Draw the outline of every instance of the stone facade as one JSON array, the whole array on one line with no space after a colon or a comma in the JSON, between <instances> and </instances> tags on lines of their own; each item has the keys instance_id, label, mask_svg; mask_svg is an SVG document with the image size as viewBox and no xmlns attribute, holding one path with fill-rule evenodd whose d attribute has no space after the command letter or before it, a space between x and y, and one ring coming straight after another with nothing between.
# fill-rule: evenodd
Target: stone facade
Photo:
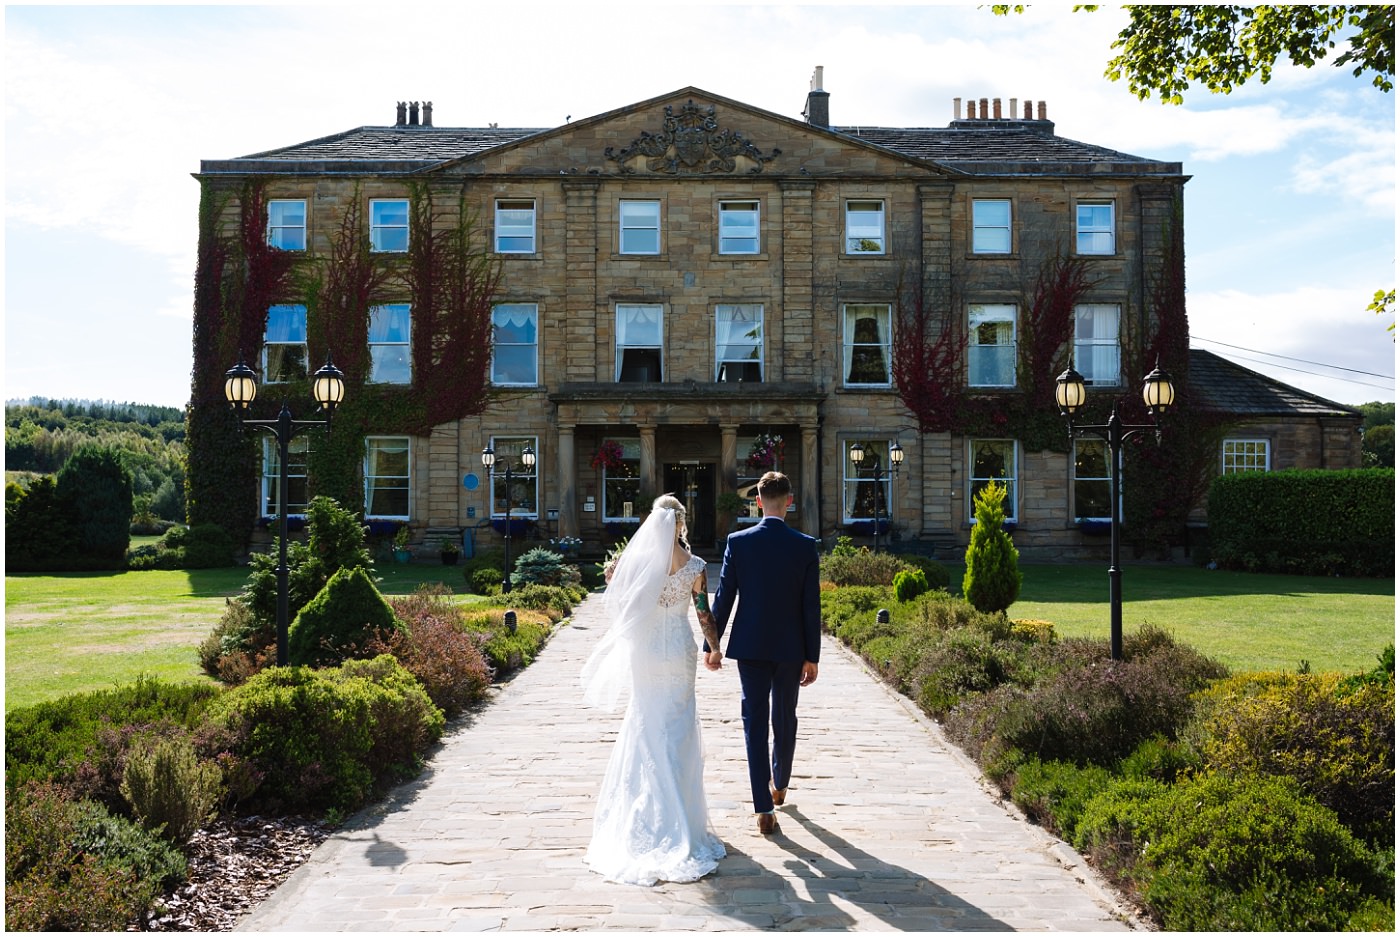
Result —
<instances>
[{"instance_id":1,"label":"stone facade","mask_svg":"<svg viewBox=\"0 0 1400 937\"><path fill-rule=\"evenodd\" d=\"M528 440L539 462L517 505L545 536L579 535L594 550L626 530L653 495L674 489L690 505L697 549L712 550L730 524L716 506L720 493L745 490L749 440L759 434L780 434L797 496L791 522L828 540L870 514L874 482L848 483L847 448L856 439L900 444L906 456L884 509L897 536L952 549L968 541L973 441L943 433L922 434L889 378L890 318L879 333L853 338L845 323L849 306L894 309L901 290L918 283L934 306L962 317L973 304L1007 304L1023 312L1037 272L1049 257L1076 253L1077 205L1112 205L1111 251L1088 257L1096 287L1083 301L1118 307L1120 342L1141 340L1147 290L1171 245L1180 246L1181 167L1066 141L1043 119L960 118L936 132L836 129L783 117L691 88L554 129L460 131L422 126L369 128L243 159L204 162L200 178L233 180L266 174L271 199L306 200L308 251L324 253L349 199L406 198L408 181L426 182L452 206L462 196L494 244L498 200L533 205L533 251L501 254L504 270L498 301L535 309L535 382L501 389L484 412L412 438L407 520L419 535L458 532L504 516L503 483L485 476L479 454L492 440ZM1072 466L1065 455L1015 447L1017 543L1056 552L1086 543L1074 527ZM761 380L717 380L721 306L762 307ZM635 382L619 378L619 306L660 307L660 380ZM659 205L659 251L630 254L621 242L623 202L637 200ZM737 254L720 251L720 204L757 205L758 252ZM974 252L974 200L1003 200L1010 208L1010 250ZM852 203L880 206L878 250L851 253L847 248ZM609 487L594 458L607 439L624 443L639 481ZM850 387L851 341L882 345L886 379ZM1346 434L1323 447L1322 465L1348 462ZM1307 449L1307 429L1294 427L1285 446ZM808 113L820 120L828 97L815 89ZM1123 374L1118 392L1135 393L1138 375Z\"/></svg>"}]
</instances>

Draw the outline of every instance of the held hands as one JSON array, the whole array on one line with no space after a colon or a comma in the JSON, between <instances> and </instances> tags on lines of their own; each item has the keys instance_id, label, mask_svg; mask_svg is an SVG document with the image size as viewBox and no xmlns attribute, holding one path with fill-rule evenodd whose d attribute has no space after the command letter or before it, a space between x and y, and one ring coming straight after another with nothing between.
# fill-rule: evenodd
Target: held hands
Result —
<instances>
[{"instance_id":1,"label":"held hands","mask_svg":"<svg viewBox=\"0 0 1400 937\"><path fill-rule=\"evenodd\" d=\"M717 671L721 669L721 662L723 658L723 654L718 650L712 650L704 653L704 660L706 668L712 671Z\"/></svg>"}]
</instances>

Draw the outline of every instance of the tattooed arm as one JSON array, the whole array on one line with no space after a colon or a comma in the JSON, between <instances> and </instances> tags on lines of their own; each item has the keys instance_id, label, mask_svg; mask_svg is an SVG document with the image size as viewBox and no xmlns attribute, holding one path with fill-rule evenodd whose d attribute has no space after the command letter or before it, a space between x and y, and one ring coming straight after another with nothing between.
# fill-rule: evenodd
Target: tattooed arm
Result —
<instances>
[{"instance_id":1,"label":"tattooed arm","mask_svg":"<svg viewBox=\"0 0 1400 937\"><path fill-rule=\"evenodd\" d=\"M703 569L694 583L693 599L701 629L708 650L704 655L707 669L718 670L723 656L720 650L720 637L716 621L709 607L706 575Z\"/></svg>"}]
</instances>

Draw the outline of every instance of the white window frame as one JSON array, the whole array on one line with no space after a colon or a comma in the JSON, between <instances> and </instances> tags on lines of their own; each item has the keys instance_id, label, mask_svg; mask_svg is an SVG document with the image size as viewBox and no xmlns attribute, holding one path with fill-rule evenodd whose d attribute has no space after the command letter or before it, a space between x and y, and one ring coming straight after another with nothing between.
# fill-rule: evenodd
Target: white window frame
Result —
<instances>
[{"instance_id":1,"label":"white window frame","mask_svg":"<svg viewBox=\"0 0 1400 937\"><path fill-rule=\"evenodd\" d=\"M844 221L845 243L845 253L849 255L884 255L886 251L886 215L885 200L878 198L849 198L844 201L845 215ZM868 216L873 220L865 220Z\"/></svg>"},{"instance_id":2,"label":"white window frame","mask_svg":"<svg viewBox=\"0 0 1400 937\"><path fill-rule=\"evenodd\" d=\"M1017 382L1017 340L1018 308L1015 304L980 303L968 305L968 350L967 381L968 387L1015 387ZM1003 332L995 326L1008 325L1009 342L1001 340ZM995 333L996 342L981 341L986 335Z\"/></svg>"},{"instance_id":3,"label":"white window frame","mask_svg":"<svg viewBox=\"0 0 1400 937\"><path fill-rule=\"evenodd\" d=\"M412 372L411 335L412 331L411 306L407 303L392 303L373 306L370 311L369 334L370 371L367 382L386 384L412 384ZM384 326L381 320L384 316L396 316L401 313L405 319L402 333L376 340L376 331ZM386 376L396 368L399 375Z\"/></svg>"},{"instance_id":4,"label":"white window frame","mask_svg":"<svg viewBox=\"0 0 1400 937\"><path fill-rule=\"evenodd\" d=\"M496 303L492 310L492 337L491 382L497 386L537 386L539 382L539 326L538 303ZM498 350L513 350L528 349L530 375L528 380L504 380L505 375L498 371ZM534 340L530 342L503 341L504 330L512 325L506 318L524 315L528 320L528 327L533 330ZM509 364L513 368L524 364L513 360Z\"/></svg>"},{"instance_id":5,"label":"white window frame","mask_svg":"<svg viewBox=\"0 0 1400 937\"><path fill-rule=\"evenodd\" d=\"M494 239L496 252L504 254L532 254L536 252L536 226L537 222L536 201L532 198L498 198L495 202L495 216ZM524 212L528 212L528 224L523 219Z\"/></svg>"},{"instance_id":6,"label":"white window frame","mask_svg":"<svg viewBox=\"0 0 1400 937\"><path fill-rule=\"evenodd\" d=\"M843 347L842 382L845 387L890 387L892 383L892 330L893 318L890 303L849 303L842 306ZM882 362L885 376L884 381L864 381L852 380L852 372L856 365L856 352L863 349L877 349ZM856 341L855 327L862 311L875 312L877 324L881 324L882 339L878 342Z\"/></svg>"},{"instance_id":7,"label":"white window frame","mask_svg":"<svg viewBox=\"0 0 1400 937\"><path fill-rule=\"evenodd\" d=\"M1077 202L1075 208L1076 253L1080 255L1101 256L1111 256L1116 254L1116 203L1109 199L1084 199ZM1093 217L1105 208L1107 212L1107 221Z\"/></svg>"},{"instance_id":8,"label":"white window frame","mask_svg":"<svg viewBox=\"0 0 1400 937\"><path fill-rule=\"evenodd\" d=\"M991 438L970 438L968 448L968 478L966 510L969 523L976 521L974 507L977 494L991 481L1001 483L1007 490L1007 496L1004 503L1005 521L1015 523L1018 518L1018 498L1019 446L1015 439ZM991 445L1010 448L1011 472L1010 476L996 476L977 473L979 449Z\"/></svg>"},{"instance_id":9,"label":"white window frame","mask_svg":"<svg viewBox=\"0 0 1400 937\"><path fill-rule=\"evenodd\" d=\"M307 307L302 304L274 304L269 307L261 356L263 383L277 384L306 379L308 375L307 322ZM274 346L280 350L276 357L280 359L293 349L300 349L300 373L286 374L284 367L278 367L280 361L275 361L271 350ZM272 335L275 319L285 314L292 317L290 338L273 340ZM298 331L295 319L298 314L300 318Z\"/></svg>"},{"instance_id":10,"label":"white window frame","mask_svg":"<svg viewBox=\"0 0 1400 937\"><path fill-rule=\"evenodd\" d=\"M1010 199L972 199L972 251L976 254L1011 254L1013 245L1012 230L1012 206ZM1004 206L1005 219L987 217L993 207L1000 208Z\"/></svg>"},{"instance_id":11,"label":"white window frame","mask_svg":"<svg viewBox=\"0 0 1400 937\"><path fill-rule=\"evenodd\" d=\"M621 199L618 204L619 238L619 254L626 254L652 256L662 254L661 230L661 203L659 199ZM646 245L629 244L629 233L633 234L633 241L643 236L643 232L651 232L651 237ZM636 210L645 206L650 208L644 213ZM651 241L654 241L654 249L641 249L644 247L651 248Z\"/></svg>"},{"instance_id":12,"label":"white window frame","mask_svg":"<svg viewBox=\"0 0 1400 937\"><path fill-rule=\"evenodd\" d=\"M412 503L412 484L413 458L411 438L406 436L366 436L363 470L364 484L364 515L366 519L388 519L406 521L410 519ZM404 513L377 513L373 510L376 487L388 492L403 491ZM376 464L375 452L382 452L386 455L402 452L405 474L375 471L384 467ZM402 483L389 485L376 485L377 480L382 480Z\"/></svg>"},{"instance_id":13,"label":"white window frame","mask_svg":"<svg viewBox=\"0 0 1400 937\"><path fill-rule=\"evenodd\" d=\"M1221 456L1221 474L1231 474L1248 471L1271 471L1271 448L1269 439L1259 438L1228 438L1222 441Z\"/></svg>"},{"instance_id":14,"label":"white window frame","mask_svg":"<svg viewBox=\"0 0 1400 937\"><path fill-rule=\"evenodd\" d=\"M523 499L516 497L511 500L510 519L522 519L537 520L539 516L539 449L537 436L491 436L490 446L496 454L496 458L488 473L489 510L492 519L507 520L507 508L505 487L506 479L505 466L510 465L512 490L518 492L523 484L529 492L529 507L522 504ZM536 452L536 464L528 469L522 464L521 455L526 445Z\"/></svg>"},{"instance_id":15,"label":"white window frame","mask_svg":"<svg viewBox=\"0 0 1400 937\"><path fill-rule=\"evenodd\" d=\"M1122 387L1121 350L1120 338L1121 324L1121 307L1117 304L1105 303L1076 304L1074 312L1073 366L1083 377L1086 385L1100 387Z\"/></svg>"},{"instance_id":16,"label":"white window frame","mask_svg":"<svg viewBox=\"0 0 1400 937\"><path fill-rule=\"evenodd\" d=\"M842 515L844 524L876 521L875 513L878 507L885 522L890 523L893 490L888 461L889 449L895 438L862 438L858 439L866 453L865 461L860 467L853 464L849 456L850 448L857 438L846 438L839 441L840 448L839 457L843 468L842 489ZM862 485L869 486L869 513L855 514L858 503L862 501ZM865 466L872 462L872 457L878 460L882 474L879 491L874 489L874 465Z\"/></svg>"},{"instance_id":17,"label":"white window frame","mask_svg":"<svg viewBox=\"0 0 1400 937\"><path fill-rule=\"evenodd\" d=\"M764 379L764 304L717 304L715 308L715 382L729 381L728 369L732 366L737 368L741 375L757 366L757 380L741 376L736 379L761 383Z\"/></svg>"},{"instance_id":18,"label":"white window frame","mask_svg":"<svg viewBox=\"0 0 1400 937\"><path fill-rule=\"evenodd\" d=\"M307 201L303 199L269 199L267 203L267 217L266 240L269 246L285 251L304 252L307 248ZM289 223L284 213L285 206L300 206L300 223Z\"/></svg>"},{"instance_id":19,"label":"white window frame","mask_svg":"<svg viewBox=\"0 0 1400 937\"><path fill-rule=\"evenodd\" d=\"M603 467L601 517L605 523L639 523L643 505L640 501L641 479L640 475L641 441L639 437L608 437L604 442L616 442L621 447L626 468L620 470ZM626 516L626 503L632 504L631 516ZM627 491L632 494L629 502L626 495ZM617 498L611 496L615 490Z\"/></svg>"},{"instance_id":20,"label":"white window frame","mask_svg":"<svg viewBox=\"0 0 1400 937\"><path fill-rule=\"evenodd\" d=\"M728 199L719 201L718 218L718 252L723 255L756 255L760 253L760 202L755 199Z\"/></svg>"},{"instance_id":21,"label":"white window frame","mask_svg":"<svg viewBox=\"0 0 1400 937\"><path fill-rule=\"evenodd\" d=\"M371 199L369 203L370 209L370 230L371 252L378 253L405 253L408 249L411 205L408 199ZM389 212L390 206L402 206L402 222L385 223L384 217ZM400 231L402 246L398 245Z\"/></svg>"},{"instance_id":22,"label":"white window frame","mask_svg":"<svg viewBox=\"0 0 1400 937\"><path fill-rule=\"evenodd\" d=\"M1111 460L1112 454L1107 442L1101 439L1075 439L1071 458L1071 466L1073 474L1071 493L1072 500L1071 509L1075 522L1111 520L1112 503ZM1101 485L1104 493L1101 499L1104 505L1104 514L1083 514L1080 510L1080 488L1093 485L1095 492ZM1081 449L1098 449L1101 453L1103 475L1081 473ZM1086 501L1091 497L1086 492Z\"/></svg>"},{"instance_id":23,"label":"white window frame","mask_svg":"<svg viewBox=\"0 0 1400 937\"><path fill-rule=\"evenodd\" d=\"M615 309L615 382L623 383L624 365L627 350L656 351L658 382L665 380L664 342L665 332L665 319L664 306L660 304L618 303ZM656 342L638 342L629 340L628 333L647 326L635 318L626 318L643 312L654 313L656 320Z\"/></svg>"},{"instance_id":24,"label":"white window frame","mask_svg":"<svg viewBox=\"0 0 1400 937\"><path fill-rule=\"evenodd\" d=\"M301 435L292 437L288 444L288 516L304 517L310 498L309 490L308 461L311 450L309 435ZM261 515L265 517L280 517L280 506L277 502L278 494L278 472L279 446L275 440L265 435L263 439L263 454L260 484L260 497ZM295 495L299 487L302 496L299 500Z\"/></svg>"}]
</instances>

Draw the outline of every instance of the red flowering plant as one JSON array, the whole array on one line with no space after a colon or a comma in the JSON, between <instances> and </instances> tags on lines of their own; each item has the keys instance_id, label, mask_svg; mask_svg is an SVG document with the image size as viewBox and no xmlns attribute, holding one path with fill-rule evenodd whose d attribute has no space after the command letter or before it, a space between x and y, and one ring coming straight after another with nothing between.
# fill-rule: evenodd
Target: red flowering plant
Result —
<instances>
[{"instance_id":1,"label":"red flowering plant","mask_svg":"<svg viewBox=\"0 0 1400 937\"><path fill-rule=\"evenodd\" d=\"M756 436L750 448L746 463L750 469L763 471L776 470L781 463L784 452L784 444L782 435L763 433Z\"/></svg>"},{"instance_id":2,"label":"red flowering plant","mask_svg":"<svg viewBox=\"0 0 1400 937\"><path fill-rule=\"evenodd\" d=\"M621 469L625 466L622 444L615 440L605 440L591 459L591 466L596 469L605 469L613 471Z\"/></svg>"}]
</instances>

